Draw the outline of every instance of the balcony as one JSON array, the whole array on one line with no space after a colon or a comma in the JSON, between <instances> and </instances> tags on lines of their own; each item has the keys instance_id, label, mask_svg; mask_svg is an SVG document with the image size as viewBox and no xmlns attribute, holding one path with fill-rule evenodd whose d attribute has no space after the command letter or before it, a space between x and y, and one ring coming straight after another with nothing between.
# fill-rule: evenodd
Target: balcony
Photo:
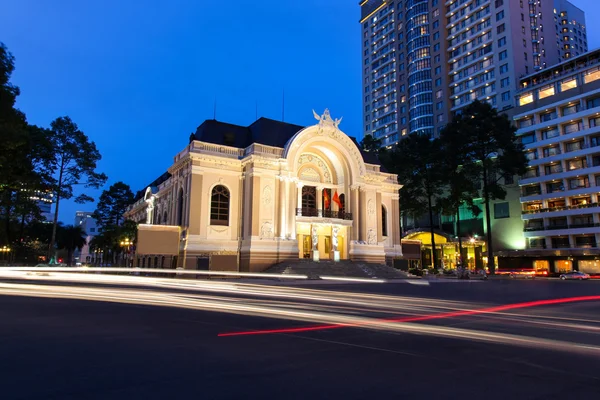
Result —
<instances>
[{"instance_id":1,"label":"balcony","mask_svg":"<svg viewBox=\"0 0 600 400\"><path fill-rule=\"evenodd\" d=\"M313 208L296 208L296 216L303 217L312 217L331 218L347 220L352 220L352 213L341 211L324 210Z\"/></svg>"},{"instance_id":2,"label":"balcony","mask_svg":"<svg viewBox=\"0 0 600 400\"><path fill-rule=\"evenodd\" d=\"M599 207L600 203L589 203L587 204L583 204L567 206L556 207L548 208L542 208L535 210L526 210L522 211L522 214L530 214L550 212L569 210L583 209L588 208Z\"/></svg>"},{"instance_id":3,"label":"balcony","mask_svg":"<svg viewBox=\"0 0 600 400\"><path fill-rule=\"evenodd\" d=\"M565 229L572 229L593 228L600 227L600 223L581 223L577 224L558 224L546 226L537 225L533 225L524 227L524 232L543 231L549 231Z\"/></svg>"},{"instance_id":4,"label":"balcony","mask_svg":"<svg viewBox=\"0 0 600 400\"><path fill-rule=\"evenodd\" d=\"M541 188L529 188L527 189L522 191L522 197L524 197L536 195L542 195Z\"/></svg>"},{"instance_id":5,"label":"balcony","mask_svg":"<svg viewBox=\"0 0 600 400\"><path fill-rule=\"evenodd\" d=\"M537 177L541 176L538 169L530 169L522 175L520 179L524 180L525 179Z\"/></svg>"}]
</instances>

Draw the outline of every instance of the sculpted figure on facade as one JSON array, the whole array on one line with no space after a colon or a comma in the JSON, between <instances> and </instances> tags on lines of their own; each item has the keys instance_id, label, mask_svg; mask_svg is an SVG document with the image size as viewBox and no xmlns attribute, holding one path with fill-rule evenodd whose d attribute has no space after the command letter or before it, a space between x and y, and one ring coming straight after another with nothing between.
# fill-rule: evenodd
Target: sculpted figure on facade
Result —
<instances>
[{"instance_id":1,"label":"sculpted figure on facade","mask_svg":"<svg viewBox=\"0 0 600 400\"><path fill-rule=\"evenodd\" d=\"M318 234L317 227L312 227L311 237L312 241L312 250L317 250L318 242Z\"/></svg>"},{"instance_id":2,"label":"sculpted figure on facade","mask_svg":"<svg viewBox=\"0 0 600 400\"><path fill-rule=\"evenodd\" d=\"M332 119L330 113L328 109L325 109L324 114L320 117L313 109L313 114L316 120L319 121L319 127L325 127L327 126L332 127L336 130L340 129L339 128L339 124L341 123L342 119L343 118L336 119Z\"/></svg>"},{"instance_id":3,"label":"sculpted figure on facade","mask_svg":"<svg viewBox=\"0 0 600 400\"><path fill-rule=\"evenodd\" d=\"M262 238L272 238L273 236L273 230L272 225L269 221L265 221L262 225L261 227L260 236Z\"/></svg>"},{"instance_id":4,"label":"sculpted figure on facade","mask_svg":"<svg viewBox=\"0 0 600 400\"><path fill-rule=\"evenodd\" d=\"M332 229L332 243L333 251L338 251L339 240L338 238L339 230L340 230L338 226L333 226Z\"/></svg>"},{"instance_id":5,"label":"sculpted figure on facade","mask_svg":"<svg viewBox=\"0 0 600 400\"><path fill-rule=\"evenodd\" d=\"M367 239L367 244L372 245L378 244L377 243L377 237L376 233L374 229L369 229Z\"/></svg>"},{"instance_id":6,"label":"sculpted figure on facade","mask_svg":"<svg viewBox=\"0 0 600 400\"><path fill-rule=\"evenodd\" d=\"M154 196L150 196L146 201L147 205L146 214L146 224L152 224L154 217L154 208L155 198Z\"/></svg>"}]
</instances>

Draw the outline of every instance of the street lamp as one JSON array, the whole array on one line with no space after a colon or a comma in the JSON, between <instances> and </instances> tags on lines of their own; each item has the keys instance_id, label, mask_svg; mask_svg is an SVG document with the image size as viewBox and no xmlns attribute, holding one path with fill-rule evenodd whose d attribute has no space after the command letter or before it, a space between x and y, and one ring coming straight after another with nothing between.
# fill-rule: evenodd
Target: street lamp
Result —
<instances>
[{"instance_id":1,"label":"street lamp","mask_svg":"<svg viewBox=\"0 0 600 400\"><path fill-rule=\"evenodd\" d=\"M134 244L133 243L129 238L126 238L120 242L120 246L125 248L125 256L126 266L128 266L129 262L129 256L130 246Z\"/></svg>"},{"instance_id":2,"label":"street lamp","mask_svg":"<svg viewBox=\"0 0 600 400\"><path fill-rule=\"evenodd\" d=\"M9 258L11 249L5 245L1 248L0 249L0 253L2 253L2 259L6 259L7 263L9 262ZM6 256L3 255L6 254Z\"/></svg>"}]
</instances>

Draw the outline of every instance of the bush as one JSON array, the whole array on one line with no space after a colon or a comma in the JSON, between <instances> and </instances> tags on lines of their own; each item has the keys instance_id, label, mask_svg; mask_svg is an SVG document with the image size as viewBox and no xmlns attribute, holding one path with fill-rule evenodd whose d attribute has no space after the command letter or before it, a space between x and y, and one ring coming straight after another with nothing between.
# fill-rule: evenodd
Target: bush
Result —
<instances>
[{"instance_id":1,"label":"bush","mask_svg":"<svg viewBox=\"0 0 600 400\"><path fill-rule=\"evenodd\" d=\"M423 271L421 269L417 268L412 268L407 271L410 273L410 274L418 276L422 276L423 275Z\"/></svg>"}]
</instances>

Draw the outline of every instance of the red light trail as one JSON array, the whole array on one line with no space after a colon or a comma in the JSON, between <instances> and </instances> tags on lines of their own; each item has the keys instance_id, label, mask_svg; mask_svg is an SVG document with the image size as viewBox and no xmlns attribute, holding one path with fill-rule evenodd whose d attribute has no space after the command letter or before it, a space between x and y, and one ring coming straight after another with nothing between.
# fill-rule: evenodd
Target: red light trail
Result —
<instances>
[{"instance_id":1,"label":"red light trail","mask_svg":"<svg viewBox=\"0 0 600 400\"><path fill-rule=\"evenodd\" d=\"M413 317L408 317L385 319L376 319L371 322L342 324L317 325L304 327L288 328L265 330L245 331L225 333L218 334L218 337L257 335L284 333L296 333L343 328L348 328L365 326L380 323L390 323L388 322L403 323L418 322L431 320L452 318L466 316L495 313L510 310L544 306L577 302L592 301L596 301L600 300L600 296L582 296L575 297L525 302L502 305L476 310L467 310Z\"/></svg>"}]
</instances>

